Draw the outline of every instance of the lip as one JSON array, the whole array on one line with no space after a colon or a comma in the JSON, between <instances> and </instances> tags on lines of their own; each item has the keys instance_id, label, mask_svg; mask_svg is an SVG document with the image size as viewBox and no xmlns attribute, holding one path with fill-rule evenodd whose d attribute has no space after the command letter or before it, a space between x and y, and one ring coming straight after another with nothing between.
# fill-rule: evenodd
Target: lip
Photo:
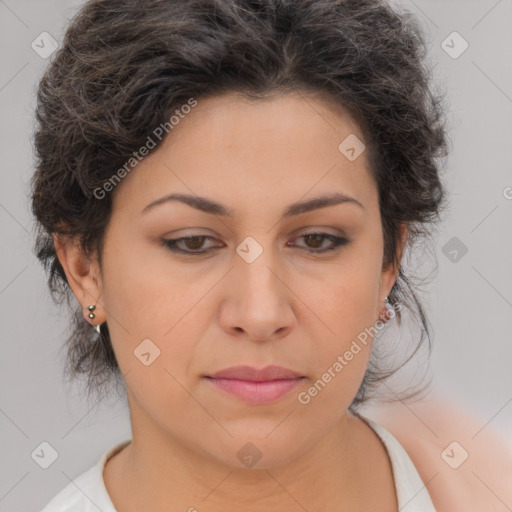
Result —
<instances>
[{"instance_id":1,"label":"lip","mask_svg":"<svg viewBox=\"0 0 512 512\"><path fill-rule=\"evenodd\" d=\"M260 369L248 366L237 366L224 369L217 372L210 376L206 376L207 380L212 383L215 387L248 403L255 404L266 404L274 402L285 396L301 383L305 377L294 371L280 366L270 366Z\"/></svg>"},{"instance_id":2,"label":"lip","mask_svg":"<svg viewBox=\"0 0 512 512\"><path fill-rule=\"evenodd\" d=\"M258 382L276 380L297 379L303 376L302 375L294 371L284 367L272 365L261 369L249 366L235 366L223 369L207 377L210 377L216 379L231 379Z\"/></svg>"}]
</instances>

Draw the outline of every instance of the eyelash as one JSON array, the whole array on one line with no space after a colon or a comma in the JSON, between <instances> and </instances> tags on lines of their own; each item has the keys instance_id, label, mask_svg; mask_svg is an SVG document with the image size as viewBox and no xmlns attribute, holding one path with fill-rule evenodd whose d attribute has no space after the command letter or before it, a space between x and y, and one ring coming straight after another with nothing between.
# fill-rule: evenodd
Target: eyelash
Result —
<instances>
[{"instance_id":1,"label":"eyelash","mask_svg":"<svg viewBox=\"0 0 512 512\"><path fill-rule=\"evenodd\" d=\"M297 237L300 238L311 236L319 236L330 240L333 244L333 246L320 250L303 248L304 251L314 254L322 254L339 249L340 247L349 243L348 239L326 233L318 232L310 232ZM177 247L177 242L199 238L214 240L213 237L206 235L194 235L196 236L185 237L174 239L169 239L163 240L163 244L170 250L174 252L189 255L204 255L218 248L214 247L201 251L190 251L181 249Z\"/></svg>"}]
</instances>

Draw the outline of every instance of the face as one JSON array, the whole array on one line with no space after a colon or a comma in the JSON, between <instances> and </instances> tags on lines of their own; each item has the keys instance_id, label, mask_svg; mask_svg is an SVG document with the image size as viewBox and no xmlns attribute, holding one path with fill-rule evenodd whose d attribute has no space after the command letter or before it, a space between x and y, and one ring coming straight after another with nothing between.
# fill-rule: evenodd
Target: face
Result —
<instances>
[{"instance_id":1,"label":"face","mask_svg":"<svg viewBox=\"0 0 512 512\"><path fill-rule=\"evenodd\" d=\"M113 211L106 235L101 272L96 275L99 319L107 321L116 356L126 381L133 423L142 431L153 431L196 453L234 467L244 467L239 451L250 441L264 457L259 467L271 467L291 460L313 447L343 418L360 385L368 363L372 340L365 330L374 327L397 274L390 268L382 271L383 243L377 188L368 171L365 151L354 161L337 148L350 135L364 137L349 116L316 98L289 95L252 103L232 94L202 100L177 124L162 145L147 156L113 191ZM291 382L286 394L282 383L240 387L241 397L220 386L231 382L207 378L220 370L239 365L263 368L274 364L295 371L301 378ZM205 199L195 204L163 198L175 193ZM337 196L351 199L319 207L310 200ZM221 206L207 206L206 199Z\"/></svg>"}]
</instances>

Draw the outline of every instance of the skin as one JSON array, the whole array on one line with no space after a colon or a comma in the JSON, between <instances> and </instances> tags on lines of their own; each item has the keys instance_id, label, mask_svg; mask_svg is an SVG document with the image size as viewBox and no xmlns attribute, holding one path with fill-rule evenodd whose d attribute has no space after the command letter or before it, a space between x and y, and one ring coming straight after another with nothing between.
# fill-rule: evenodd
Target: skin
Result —
<instances>
[{"instance_id":1,"label":"skin","mask_svg":"<svg viewBox=\"0 0 512 512\"><path fill-rule=\"evenodd\" d=\"M202 100L173 130L161 146L150 153L113 191L113 214L106 233L102 268L67 239L55 237L57 251L71 287L90 323L108 323L115 353L126 382L132 430L132 443L108 461L104 471L105 484L117 510L278 511L335 509L343 504L346 510L397 511L391 467L384 448L374 431L348 410L366 371L372 343L371 335L358 354L306 405L299 403L297 394L310 388L365 329L373 327L386 310L383 302L397 278L398 262L383 269L383 242L377 187L369 173L365 152L351 162L337 148L350 133L363 140L363 135L347 113L312 96L288 95L252 102L231 94ZM273 363L300 372L305 378L297 390L269 405L247 404L214 388L203 376L240 363L260 368ZM179 202L168 202L141 213L148 204L171 192L208 197L234 210L233 219L205 213ZM345 193L361 203L363 208L349 202L310 211L281 220L282 211L290 204L333 192ZM194 235L213 236L198 243L180 243L182 250L217 249L201 256L175 254L161 240ZM147 338L160 349L160 355L146 367L133 352ZM328 238L317 240L301 236L316 231L348 238L349 242L328 253L307 253L332 246ZM235 250L250 235L264 251L250 264ZM250 441L263 456L253 468L246 467L236 454ZM87 305L97 304L94 321L88 319ZM406 239L404 226L398 255Z\"/></svg>"}]
</instances>

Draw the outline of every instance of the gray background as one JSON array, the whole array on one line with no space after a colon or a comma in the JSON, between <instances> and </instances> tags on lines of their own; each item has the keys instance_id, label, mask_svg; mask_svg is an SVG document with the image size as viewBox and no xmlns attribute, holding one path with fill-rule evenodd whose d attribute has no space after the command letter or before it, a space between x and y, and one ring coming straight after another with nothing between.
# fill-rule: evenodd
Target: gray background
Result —
<instances>
[{"instance_id":1,"label":"gray background","mask_svg":"<svg viewBox=\"0 0 512 512\"><path fill-rule=\"evenodd\" d=\"M452 207L439 233L436 254L439 265L434 281L426 289L427 309L434 332L434 349L431 360L432 390L457 402L510 437L512 422L512 337L512 242L512 30L512 0L414 0L403 0L399 4L416 13L428 35L435 78L447 91L449 125L453 147L444 173ZM44 30L61 42L64 26L81 2L58 0L0 0L0 36L1 46L0 93L1 115L0 228L1 232L0 301L2 352L0 363L0 512L38 510L71 480L94 464L104 450L131 436L126 406L111 401L97 407L80 398L79 387L66 388L62 379L63 343L67 330L65 310L53 305L46 287L46 277L32 252L32 223L27 196L29 178L34 168L31 144L35 87L47 62L31 49L31 44ZM34 462L30 455L43 440L49 442L60 453L56 462L45 471ZM455 60L441 47L443 41L455 30L469 43L469 48ZM454 236L468 251L454 263L448 256ZM432 263L418 254L420 263ZM449 45L459 48L459 41Z\"/></svg>"}]
</instances>

